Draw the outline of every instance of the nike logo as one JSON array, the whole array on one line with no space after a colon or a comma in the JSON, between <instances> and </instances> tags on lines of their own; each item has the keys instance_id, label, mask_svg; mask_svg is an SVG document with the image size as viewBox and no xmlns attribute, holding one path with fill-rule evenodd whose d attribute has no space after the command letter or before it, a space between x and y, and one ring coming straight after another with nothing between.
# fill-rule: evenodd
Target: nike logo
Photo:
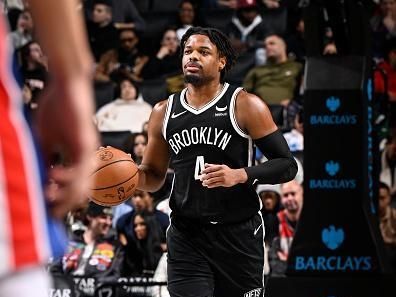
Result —
<instances>
[{"instance_id":1,"label":"nike logo","mask_svg":"<svg viewBox=\"0 0 396 297\"><path fill-rule=\"evenodd\" d=\"M173 114L171 116L172 119L174 119L178 117L188 111L186 110L185 110L181 112L176 114L174 111Z\"/></svg>"},{"instance_id":2,"label":"nike logo","mask_svg":"<svg viewBox=\"0 0 396 297\"><path fill-rule=\"evenodd\" d=\"M261 223L254 231L254 236L258 233L259 229L263 226L262 225Z\"/></svg>"},{"instance_id":3,"label":"nike logo","mask_svg":"<svg viewBox=\"0 0 396 297\"><path fill-rule=\"evenodd\" d=\"M228 106L221 107L215 106L216 110L220 112L226 111L228 107Z\"/></svg>"}]
</instances>

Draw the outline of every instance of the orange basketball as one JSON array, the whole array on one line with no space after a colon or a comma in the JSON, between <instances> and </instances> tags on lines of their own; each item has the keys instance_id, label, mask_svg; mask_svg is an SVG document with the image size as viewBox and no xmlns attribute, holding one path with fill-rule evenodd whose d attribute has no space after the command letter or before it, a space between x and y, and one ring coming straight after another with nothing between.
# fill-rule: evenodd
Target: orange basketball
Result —
<instances>
[{"instance_id":1,"label":"orange basketball","mask_svg":"<svg viewBox=\"0 0 396 297\"><path fill-rule=\"evenodd\" d=\"M95 152L94 160L95 162L95 168L90 177L91 187L89 193L89 198L99 205L108 206L112 206L120 204L130 198L133 194L137 186L139 177L137 164L133 161L130 155L118 149L111 147L105 147L107 148L102 148Z\"/></svg>"}]
</instances>

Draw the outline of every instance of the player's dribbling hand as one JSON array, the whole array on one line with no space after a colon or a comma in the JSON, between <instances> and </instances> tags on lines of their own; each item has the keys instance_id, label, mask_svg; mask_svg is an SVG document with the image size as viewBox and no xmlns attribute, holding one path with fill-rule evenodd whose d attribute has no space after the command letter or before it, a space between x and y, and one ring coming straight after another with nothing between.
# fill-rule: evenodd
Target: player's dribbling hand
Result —
<instances>
[{"instance_id":1,"label":"player's dribbling hand","mask_svg":"<svg viewBox=\"0 0 396 297\"><path fill-rule=\"evenodd\" d=\"M209 188L222 187L230 187L235 185L239 183L243 183L247 181L247 176L246 172L243 168L237 169L232 169L226 165L211 164L205 163L205 169L201 171L201 176L200 180L202 181L202 185Z\"/></svg>"}]
</instances>

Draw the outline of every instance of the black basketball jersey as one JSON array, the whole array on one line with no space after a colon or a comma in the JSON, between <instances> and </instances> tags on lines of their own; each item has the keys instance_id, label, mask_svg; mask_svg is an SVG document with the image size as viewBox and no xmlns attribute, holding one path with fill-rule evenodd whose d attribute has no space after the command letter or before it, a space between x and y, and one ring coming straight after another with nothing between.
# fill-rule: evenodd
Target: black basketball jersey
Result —
<instances>
[{"instance_id":1,"label":"black basketball jersey","mask_svg":"<svg viewBox=\"0 0 396 297\"><path fill-rule=\"evenodd\" d=\"M172 210L172 215L208 222L228 223L242 221L251 217L260 209L261 203L253 187L247 184L238 184L232 187L218 187L210 189L203 186L199 179L201 171L204 167L204 163L223 164L235 169L251 166L254 158L252 139L238 126L235 115L235 105L237 94L243 88L237 88L225 83L221 92L204 106L198 109L188 105L186 98L186 89L169 97L163 125L163 135L168 143L171 154L171 166L175 171L170 198L170 206Z\"/></svg>"}]
</instances>

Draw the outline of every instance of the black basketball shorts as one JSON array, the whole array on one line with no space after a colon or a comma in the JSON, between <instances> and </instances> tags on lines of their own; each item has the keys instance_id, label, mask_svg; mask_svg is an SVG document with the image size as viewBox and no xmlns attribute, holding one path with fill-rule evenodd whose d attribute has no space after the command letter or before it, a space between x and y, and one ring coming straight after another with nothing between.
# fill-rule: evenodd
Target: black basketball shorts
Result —
<instances>
[{"instance_id":1,"label":"black basketball shorts","mask_svg":"<svg viewBox=\"0 0 396 297\"><path fill-rule=\"evenodd\" d=\"M185 223L177 218L173 219L167 233L168 257L168 287L171 297L259 297L264 295L264 224L261 214L257 214L247 221L233 224L197 224Z\"/></svg>"}]
</instances>

